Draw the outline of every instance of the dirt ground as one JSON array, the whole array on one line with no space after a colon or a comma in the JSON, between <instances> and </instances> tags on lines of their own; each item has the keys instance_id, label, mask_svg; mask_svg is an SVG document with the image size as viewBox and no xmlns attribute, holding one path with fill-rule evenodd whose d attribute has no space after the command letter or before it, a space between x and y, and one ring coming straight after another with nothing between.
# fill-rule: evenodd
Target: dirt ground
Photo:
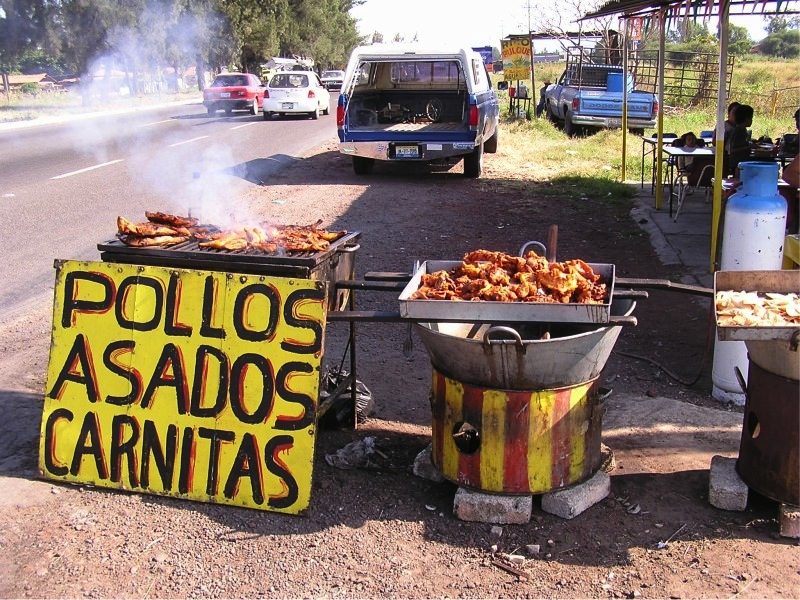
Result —
<instances>
[{"instance_id":1,"label":"dirt ground","mask_svg":"<svg viewBox=\"0 0 800 600\"><path fill-rule=\"evenodd\" d=\"M800 596L800 552L796 541L778 537L777 504L752 493L746 512L723 512L708 503L708 469L712 455L737 456L742 413L710 400L709 301L680 293L655 291L636 305L637 327L625 327L602 376L612 394L604 401L603 440L615 454L610 496L574 519L565 520L542 511L537 496L529 524L500 526L458 520L453 514L454 483L425 480L411 473L414 457L430 443L431 417L428 397L432 367L417 334L409 359L403 355L406 324L368 323L357 325L358 378L371 389L376 405L373 415L357 428L318 432L311 505L306 516L294 516L36 480L38 441L49 338L50 306L40 306L21 321L3 324L0 399L5 417L0 423L0 597L89 597L552 598L791 598ZM375 271L410 272L415 260L458 259L467 251L481 248L516 253L525 241L547 239L550 225L558 225L558 260L574 258L616 265L618 276L680 280L682 272L663 266L625 204L605 205L588 183L567 196L549 197L546 183L519 184L514 174L504 170L501 155L487 155L485 175L479 181L462 178L460 165L446 172L378 165L370 178L357 178L332 141L269 182L252 188L247 199L256 215L286 223L305 223L321 217L328 228L362 232L355 276ZM328 465L325 455L371 435L386 458L374 469L341 470ZM342 361L347 324L327 324L325 365ZM359 310L398 310L396 293L360 292L355 299ZM512 565L505 558L509 553L524 557Z\"/></svg>"}]
</instances>

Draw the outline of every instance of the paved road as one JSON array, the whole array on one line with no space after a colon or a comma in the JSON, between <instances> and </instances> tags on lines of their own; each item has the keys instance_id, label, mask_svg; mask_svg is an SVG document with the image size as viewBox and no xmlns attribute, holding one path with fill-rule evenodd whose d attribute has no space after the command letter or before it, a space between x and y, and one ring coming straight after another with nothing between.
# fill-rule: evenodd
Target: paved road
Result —
<instances>
[{"instance_id":1,"label":"paved road","mask_svg":"<svg viewBox=\"0 0 800 600\"><path fill-rule=\"evenodd\" d=\"M237 211L237 201L248 186L267 183L271 175L317 145L335 136L335 116L328 115L316 120L293 117L268 122L244 112L210 117L200 103L159 107L144 111L102 115L25 128L0 126L0 239L3 249L0 265L0 321L12 316L33 302L51 302L54 258L98 260L96 244L113 236L117 214L133 220L144 219L143 210L191 212L217 222Z\"/></svg>"}]
</instances>

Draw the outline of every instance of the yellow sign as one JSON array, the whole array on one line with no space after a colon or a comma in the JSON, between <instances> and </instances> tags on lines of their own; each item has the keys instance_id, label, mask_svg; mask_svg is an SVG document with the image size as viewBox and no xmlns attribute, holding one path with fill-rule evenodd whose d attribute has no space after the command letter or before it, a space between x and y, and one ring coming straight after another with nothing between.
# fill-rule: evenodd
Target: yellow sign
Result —
<instances>
[{"instance_id":1,"label":"yellow sign","mask_svg":"<svg viewBox=\"0 0 800 600\"><path fill-rule=\"evenodd\" d=\"M326 309L324 284L318 281L96 262L57 261L52 338L39 451L40 475L46 478L288 513L302 513L310 502L320 364L323 350Z\"/></svg>"},{"instance_id":2,"label":"yellow sign","mask_svg":"<svg viewBox=\"0 0 800 600\"><path fill-rule=\"evenodd\" d=\"M508 39L501 40L504 77L505 81L531 80L531 74L532 56L530 39L526 38Z\"/></svg>"}]
</instances>

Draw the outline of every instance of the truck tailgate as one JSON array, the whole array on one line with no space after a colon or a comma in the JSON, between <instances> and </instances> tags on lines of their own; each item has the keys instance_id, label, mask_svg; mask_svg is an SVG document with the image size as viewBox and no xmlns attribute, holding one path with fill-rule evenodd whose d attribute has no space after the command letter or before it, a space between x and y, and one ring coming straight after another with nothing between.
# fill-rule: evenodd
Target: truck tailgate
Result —
<instances>
[{"instance_id":1,"label":"truck tailgate","mask_svg":"<svg viewBox=\"0 0 800 600\"><path fill-rule=\"evenodd\" d=\"M580 106L579 113L601 116L617 117L621 115L623 100L621 93L611 93L600 91L593 91L581 90L580 95ZM652 114L652 103L649 97L643 98L634 93L628 96L628 117L650 118Z\"/></svg>"}]
</instances>

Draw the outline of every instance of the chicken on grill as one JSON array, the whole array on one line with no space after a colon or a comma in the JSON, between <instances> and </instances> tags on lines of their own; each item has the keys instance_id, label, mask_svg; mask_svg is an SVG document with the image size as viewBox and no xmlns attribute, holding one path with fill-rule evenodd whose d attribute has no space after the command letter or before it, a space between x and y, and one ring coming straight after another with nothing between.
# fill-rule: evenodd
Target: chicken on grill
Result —
<instances>
[{"instance_id":1,"label":"chicken on grill","mask_svg":"<svg viewBox=\"0 0 800 600\"><path fill-rule=\"evenodd\" d=\"M246 226L224 230L212 225L200 225L195 217L185 217L159 212L145 212L148 222L134 223L121 216L117 218L118 236L127 245L140 247L167 246L191 240L197 241L200 248L209 250L232 251L251 251L269 254L280 252L321 252L330 247L331 242L345 235L346 231L331 232L321 228L322 220L308 226L274 226L264 223L254 226Z\"/></svg>"}]
</instances>

